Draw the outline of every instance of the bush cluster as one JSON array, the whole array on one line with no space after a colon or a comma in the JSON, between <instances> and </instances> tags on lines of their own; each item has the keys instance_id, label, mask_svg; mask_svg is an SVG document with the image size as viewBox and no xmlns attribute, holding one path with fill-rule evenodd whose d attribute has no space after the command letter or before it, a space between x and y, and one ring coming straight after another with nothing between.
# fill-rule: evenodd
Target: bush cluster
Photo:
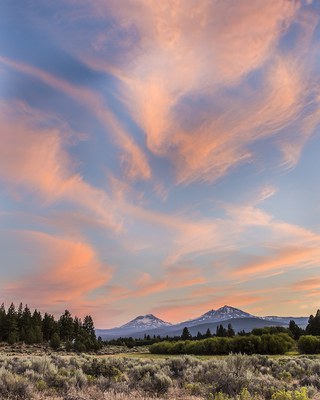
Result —
<instances>
[{"instance_id":1,"label":"bush cluster","mask_svg":"<svg viewBox=\"0 0 320 400\"><path fill-rule=\"evenodd\" d=\"M191 340L173 342L165 341L154 344L150 346L150 352L154 354L183 354L206 355L226 355L232 352L234 353L255 354L283 354L290 350L295 344L294 340L286 333L280 333L278 334L263 334L259 336L255 335L245 336L237 336L232 338L222 337L216 337L195 341L189 341Z\"/></svg>"},{"instance_id":2,"label":"bush cluster","mask_svg":"<svg viewBox=\"0 0 320 400\"><path fill-rule=\"evenodd\" d=\"M320 337L318 336L304 335L306 336L301 336L298 341L298 347L300 352L306 354L319 354L320 352Z\"/></svg>"}]
</instances>

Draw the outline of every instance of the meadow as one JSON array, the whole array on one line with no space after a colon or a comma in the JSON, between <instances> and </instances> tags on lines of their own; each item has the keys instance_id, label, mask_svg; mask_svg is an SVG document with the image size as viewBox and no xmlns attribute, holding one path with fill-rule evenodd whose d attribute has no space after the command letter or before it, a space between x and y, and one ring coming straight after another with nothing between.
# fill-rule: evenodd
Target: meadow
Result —
<instances>
[{"instance_id":1,"label":"meadow","mask_svg":"<svg viewBox=\"0 0 320 400\"><path fill-rule=\"evenodd\" d=\"M231 399L244 400L258 399L293 400L320 399L320 360L319 356L303 355L271 357L267 356L234 354L219 357L163 356L134 353L125 353L110 355L77 354L53 353L42 354L38 353L8 353L2 351L0 357L0 399L53 400L146 400L154 398L172 400L227 400Z\"/></svg>"}]
</instances>

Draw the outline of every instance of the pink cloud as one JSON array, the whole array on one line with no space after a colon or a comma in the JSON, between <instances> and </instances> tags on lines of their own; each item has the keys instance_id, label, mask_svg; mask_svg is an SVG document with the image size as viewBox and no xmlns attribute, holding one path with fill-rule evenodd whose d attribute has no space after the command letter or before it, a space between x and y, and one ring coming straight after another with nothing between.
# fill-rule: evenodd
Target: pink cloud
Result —
<instances>
[{"instance_id":1,"label":"pink cloud","mask_svg":"<svg viewBox=\"0 0 320 400\"><path fill-rule=\"evenodd\" d=\"M316 277L313 278L308 279L304 279L300 281L293 284L293 289L298 292L303 291L307 292L311 291L315 291L318 295L320 291L320 278Z\"/></svg>"},{"instance_id":2,"label":"pink cloud","mask_svg":"<svg viewBox=\"0 0 320 400\"><path fill-rule=\"evenodd\" d=\"M266 273L273 273L274 270L306 267L310 267L315 265L319 259L320 255L319 249L315 248L304 248L291 246L287 247L283 247L267 256L257 257L255 261L243 265L234 272L235 275L241 277L248 275L252 275L259 274L260 276Z\"/></svg>"},{"instance_id":3,"label":"pink cloud","mask_svg":"<svg viewBox=\"0 0 320 400\"><path fill-rule=\"evenodd\" d=\"M248 294L229 294L231 295L219 296L212 296L212 299L203 301L199 301L191 297L189 303L181 302L178 306L175 302L164 305L153 307L151 311L162 318L162 319L174 322L180 322L186 319L195 318L211 309L216 309L225 305L225 304L232 305L239 307L247 306L259 302L262 298L261 296Z\"/></svg>"},{"instance_id":4,"label":"pink cloud","mask_svg":"<svg viewBox=\"0 0 320 400\"><path fill-rule=\"evenodd\" d=\"M254 2L239 2L231 13L225 4L209 3L193 5L191 14L184 3L178 2L173 5L165 2L159 5L142 2L135 11L131 8L121 10L112 3L107 6L119 19L125 18L138 26L144 40L140 54L135 46L132 50L132 63L127 62L128 69L121 65L117 65L119 72L118 76L123 82L123 97L133 116L145 131L147 145L154 154L169 158L176 168L178 182L188 182L196 180L214 181L227 173L236 166L255 158L248 147L257 140L274 135L294 121L305 103L306 84L304 77L306 72L296 60L295 55L285 56L278 50L278 42L284 32L295 18L301 28L298 42L308 46L316 24L315 17L307 14L300 17L297 13L300 5L283 1L273 1L259 6ZM205 123L200 121L195 128L184 129L184 125L195 125L196 117L190 118L191 110L185 110L186 116L176 114L176 110L184 96L189 95L196 97L213 96L213 103L219 102L222 110L216 118L211 111L203 117ZM236 85L250 72L264 67L263 90L255 91L243 82L243 90L248 100L232 98L221 91L221 87ZM282 142L281 146L286 162L290 156ZM93 10L104 8L100 1L94 3ZM301 139L297 137L292 145L301 148ZM100 56L93 54L98 63ZM306 133L310 136L311 128Z\"/></svg>"},{"instance_id":5,"label":"pink cloud","mask_svg":"<svg viewBox=\"0 0 320 400\"><path fill-rule=\"evenodd\" d=\"M121 223L114 215L114 208L108 196L105 192L90 185L78 174L73 172L74 166L72 161L65 150L65 140L59 128L40 128L36 126L44 116L33 115L31 109L26 109L28 113L22 112L18 105L14 113L10 108L3 107L0 111L1 130L0 135L1 146L0 151L0 178L6 182L9 187L18 186L40 195L45 204L63 200L69 201L75 205L85 208L100 219L102 224L117 231L121 228Z\"/></svg>"},{"instance_id":6,"label":"pink cloud","mask_svg":"<svg viewBox=\"0 0 320 400\"><path fill-rule=\"evenodd\" d=\"M127 291L127 293L120 293L120 297L143 297L155 294L155 293L164 292L174 289L178 289L196 286L206 282L206 278L202 274L200 269L196 267L189 267L175 266L177 267L166 268L164 271L163 277L156 279L152 277L149 273L144 272L135 280L133 289Z\"/></svg>"},{"instance_id":7,"label":"pink cloud","mask_svg":"<svg viewBox=\"0 0 320 400\"><path fill-rule=\"evenodd\" d=\"M23 246L26 250L26 262L35 262L34 270L30 272L21 272L19 277L13 281L4 280L3 287L5 298L9 301L22 299L30 304L47 309L63 311L65 307L70 307L74 313L83 314L83 309L88 309L92 303L89 296L91 292L104 285L111 279L112 269L109 265L101 263L93 247L87 242L57 237L42 232L28 231L9 231L8 235L12 237L12 242L19 246Z\"/></svg>"},{"instance_id":8,"label":"pink cloud","mask_svg":"<svg viewBox=\"0 0 320 400\"><path fill-rule=\"evenodd\" d=\"M48 85L66 94L78 102L84 105L102 122L105 127L107 132L112 135L114 141L123 151L121 159L126 175L131 179L149 179L151 176L151 170L146 156L136 143L132 137L126 133L121 123L104 104L100 95L89 89L73 85L69 82L54 76L34 66L14 61L4 57L0 57L0 62L25 74L31 75Z\"/></svg>"}]
</instances>

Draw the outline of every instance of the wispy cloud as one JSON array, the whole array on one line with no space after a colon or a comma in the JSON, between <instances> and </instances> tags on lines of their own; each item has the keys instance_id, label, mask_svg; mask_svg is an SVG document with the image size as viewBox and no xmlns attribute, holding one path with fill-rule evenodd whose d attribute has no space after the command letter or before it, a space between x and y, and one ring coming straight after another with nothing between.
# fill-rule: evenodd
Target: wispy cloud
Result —
<instances>
[{"instance_id":1,"label":"wispy cloud","mask_svg":"<svg viewBox=\"0 0 320 400\"><path fill-rule=\"evenodd\" d=\"M102 220L105 225L115 230L121 229L121 223L114 214L114 208L108 196L104 191L95 188L88 183L78 174L74 172L74 164L65 149L64 136L59 127L53 128L42 128L41 123L46 116L34 114L32 109L15 104L13 109L5 106L0 111L1 128L0 139L2 144L0 150L0 178L9 185L17 185L41 196L43 203L48 204L58 201L68 201L77 206L85 208Z\"/></svg>"},{"instance_id":2,"label":"wispy cloud","mask_svg":"<svg viewBox=\"0 0 320 400\"><path fill-rule=\"evenodd\" d=\"M96 0L90 8L93 16L103 15L102 10L108 10L119 22L119 31L124 28L120 21L126 21L126 26L138 31L138 44L131 47L123 63L121 57L108 67L123 83L122 98L139 125L144 129L148 149L158 156L168 158L175 167L178 182L188 182L196 180L213 181L225 175L238 165L255 159L257 155L252 152L251 145L265 138L277 135L286 165L291 166L296 163L306 139L313 131L313 127L309 125L300 136L290 140L291 150L282 130L291 124L310 100L307 95L314 82L305 79L310 67L309 63L303 62L302 55L308 51L318 19L316 15L300 9L299 2L273 1L263 5L252 2L239 2L231 13L226 4L208 3L192 4L193 13L189 13L186 4L178 1L173 4L142 2L137 6L128 1L128 8L120 9L112 2L105 4ZM297 39L288 53L281 49L281 40L287 33L294 19L297 26ZM98 68L103 68L103 59L98 52L93 51L89 61ZM262 78L257 88L248 77L257 71L262 72ZM102 38L92 36L90 40L94 43ZM198 108L197 103L203 107L195 114L192 109ZM230 93L229 87L234 87L235 91Z\"/></svg>"},{"instance_id":3,"label":"wispy cloud","mask_svg":"<svg viewBox=\"0 0 320 400\"><path fill-rule=\"evenodd\" d=\"M65 300L80 310L93 310L102 321L118 321L116 314L126 317L134 312L160 312L165 319L183 319L225 303L259 310L278 310L278 302L290 309L289 291L307 298L313 306L317 288L316 273L320 256L319 211L320 197L317 182L320 113L319 58L319 10L312 2L279 0L264 2L246 0L234 2L179 0L170 1L132 0L77 0L46 2L32 0L17 8L6 1L5 12L0 15L0 35L5 37L0 56L0 183L0 217L4 227L11 231L13 240L38 249L37 274L24 265L14 281L7 280L10 271L2 271L1 282L6 282L7 297L22 293L38 302L44 291L35 292L36 284L48 288L49 298L59 307ZM276 280L281 283L282 293L267 292ZM21 265L5 253L3 264Z\"/></svg>"},{"instance_id":4,"label":"wispy cloud","mask_svg":"<svg viewBox=\"0 0 320 400\"><path fill-rule=\"evenodd\" d=\"M23 299L36 306L41 303L45 308L52 307L56 310L63 311L65 307L72 307L73 311L82 312L83 308L91 302L88 296L91 292L104 285L112 278L112 268L108 265L101 262L93 248L89 243L71 240L53 236L42 232L30 231L8 231L7 233L18 247L24 245L27 257L35 256L36 264L33 271L28 273L22 273L22 277L13 281L2 282L4 296L9 301ZM26 262L31 262L27 258Z\"/></svg>"},{"instance_id":5,"label":"wispy cloud","mask_svg":"<svg viewBox=\"0 0 320 400\"><path fill-rule=\"evenodd\" d=\"M132 137L126 133L121 123L116 117L108 108L104 103L101 96L90 89L83 87L74 85L67 81L53 75L34 66L8 59L4 57L0 57L0 62L25 74L32 76L50 86L54 89L62 92L69 96L74 100L84 105L88 109L101 121L105 128L105 132L112 136L115 143L122 149L123 153L120 160L123 164L127 176L132 179L148 179L151 175L151 170L146 156L136 143Z\"/></svg>"}]
</instances>

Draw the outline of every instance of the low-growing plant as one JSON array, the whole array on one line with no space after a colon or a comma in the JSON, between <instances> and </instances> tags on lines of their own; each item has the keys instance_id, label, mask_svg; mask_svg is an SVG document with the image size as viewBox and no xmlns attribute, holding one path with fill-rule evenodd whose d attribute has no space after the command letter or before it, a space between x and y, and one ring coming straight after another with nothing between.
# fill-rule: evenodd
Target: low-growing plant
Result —
<instances>
[{"instance_id":1,"label":"low-growing plant","mask_svg":"<svg viewBox=\"0 0 320 400\"><path fill-rule=\"evenodd\" d=\"M309 398L307 389L303 387L299 390L289 391L283 390L277 391L272 395L271 400L308 400Z\"/></svg>"}]
</instances>

